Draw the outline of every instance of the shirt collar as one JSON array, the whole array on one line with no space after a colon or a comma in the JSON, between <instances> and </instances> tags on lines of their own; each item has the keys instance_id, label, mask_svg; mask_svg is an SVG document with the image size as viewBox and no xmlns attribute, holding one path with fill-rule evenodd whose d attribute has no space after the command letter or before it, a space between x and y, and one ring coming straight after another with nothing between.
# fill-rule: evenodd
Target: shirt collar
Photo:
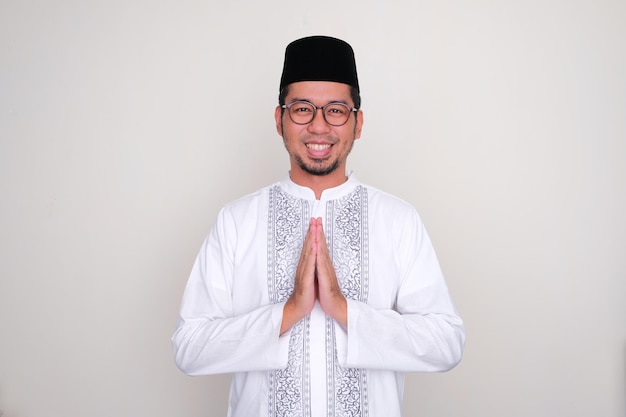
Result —
<instances>
[{"instance_id":1,"label":"shirt collar","mask_svg":"<svg viewBox=\"0 0 626 417\"><path fill-rule=\"evenodd\" d=\"M327 201L343 197L353 191L360 183L352 171L346 171L347 180L338 186L326 189L322 193L319 201ZM314 191L307 187L299 185L292 181L288 174L287 177L280 181L280 187L286 192L299 198L310 200L315 200L315 195Z\"/></svg>"}]
</instances>

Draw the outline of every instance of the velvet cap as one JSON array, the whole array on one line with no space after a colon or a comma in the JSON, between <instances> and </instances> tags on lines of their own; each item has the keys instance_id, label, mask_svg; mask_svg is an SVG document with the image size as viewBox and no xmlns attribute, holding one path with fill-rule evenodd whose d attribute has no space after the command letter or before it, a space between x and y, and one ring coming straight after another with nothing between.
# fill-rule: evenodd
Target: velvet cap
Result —
<instances>
[{"instance_id":1,"label":"velvet cap","mask_svg":"<svg viewBox=\"0 0 626 417\"><path fill-rule=\"evenodd\" d=\"M280 82L279 93L286 86L292 83L302 81L332 81L347 84L359 91L359 86L358 82L354 52L351 46L343 40L325 36L312 36L299 39L292 42L286 48L283 70Z\"/></svg>"}]
</instances>

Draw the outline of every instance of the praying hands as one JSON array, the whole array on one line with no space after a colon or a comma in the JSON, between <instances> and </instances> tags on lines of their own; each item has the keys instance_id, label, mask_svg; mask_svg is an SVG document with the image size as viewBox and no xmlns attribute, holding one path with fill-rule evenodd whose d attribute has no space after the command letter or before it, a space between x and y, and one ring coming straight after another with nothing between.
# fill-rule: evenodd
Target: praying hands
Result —
<instances>
[{"instance_id":1,"label":"praying hands","mask_svg":"<svg viewBox=\"0 0 626 417\"><path fill-rule=\"evenodd\" d=\"M285 304L280 333L282 334L291 328L296 323L311 312L317 299L324 312L343 326L347 326L347 302L341 291L327 246L321 218L311 218L308 231L305 237L300 258L297 267L293 292Z\"/></svg>"}]
</instances>

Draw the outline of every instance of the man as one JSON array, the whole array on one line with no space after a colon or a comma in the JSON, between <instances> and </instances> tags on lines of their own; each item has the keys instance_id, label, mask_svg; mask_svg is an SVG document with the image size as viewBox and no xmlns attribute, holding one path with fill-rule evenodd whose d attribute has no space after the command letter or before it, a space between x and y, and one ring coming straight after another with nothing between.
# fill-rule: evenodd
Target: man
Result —
<instances>
[{"instance_id":1,"label":"man","mask_svg":"<svg viewBox=\"0 0 626 417\"><path fill-rule=\"evenodd\" d=\"M446 371L460 362L465 338L464 327L454 308L428 236L415 209L406 202L359 182L346 168L347 158L364 125L353 48L339 39L317 36L296 40L287 46L280 86L279 106L275 110L276 126L291 160L288 178L224 206L200 251L183 296L178 326L172 339L177 366L190 376L233 372L228 415L232 417L277 416L327 417L331 416L392 417L401 415L404 371Z\"/></svg>"}]
</instances>

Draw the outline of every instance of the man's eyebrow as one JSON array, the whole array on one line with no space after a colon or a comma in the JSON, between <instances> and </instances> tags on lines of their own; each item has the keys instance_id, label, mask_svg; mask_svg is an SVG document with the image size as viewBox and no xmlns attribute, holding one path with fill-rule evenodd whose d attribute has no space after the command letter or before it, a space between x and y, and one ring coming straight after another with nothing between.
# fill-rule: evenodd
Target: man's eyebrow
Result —
<instances>
[{"instance_id":1,"label":"man's eyebrow","mask_svg":"<svg viewBox=\"0 0 626 417\"><path fill-rule=\"evenodd\" d=\"M305 101L313 104L313 100L306 98L295 97L290 100L290 103L293 103L299 101ZM325 104L338 103L349 105L348 101L344 100L331 100Z\"/></svg>"}]
</instances>

